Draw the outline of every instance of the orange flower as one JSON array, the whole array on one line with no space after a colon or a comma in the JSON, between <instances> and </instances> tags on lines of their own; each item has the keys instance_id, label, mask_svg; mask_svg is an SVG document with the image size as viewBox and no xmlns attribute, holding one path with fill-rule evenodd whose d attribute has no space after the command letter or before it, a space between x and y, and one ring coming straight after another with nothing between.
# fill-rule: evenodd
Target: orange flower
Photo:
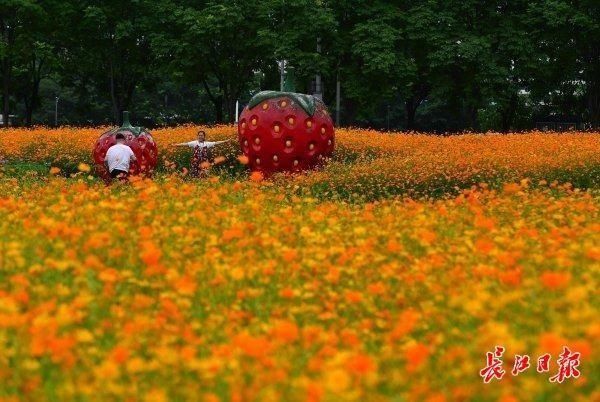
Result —
<instances>
[{"instance_id":1,"label":"orange flower","mask_svg":"<svg viewBox=\"0 0 600 402\"><path fill-rule=\"evenodd\" d=\"M299 331L297 326L294 322L288 321L279 321L272 329L271 333L274 338L286 343L291 343L298 339Z\"/></svg>"},{"instance_id":2,"label":"orange flower","mask_svg":"<svg viewBox=\"0 0 600 402\"><path fill-rule=\"evenodd\" d=\"M542 333L539 338L539 343L541 352L545 353L549 353L553 355L559 354L562 350L563 346L568 346L568 340L561 336L554 333Z\"/></svg>"},{"instance_id":3,"label":"orange flower","mask_svg":"<svg viewBox=\"0 0 600 402\"><path fill-rule=\"evenodd\" d=\"M380 295L385 293L387 289L384 283L382 282L377 282L375 283L370 284L367 286L367 290L370 294L375 295Z\"/></svg>"},{"instance_id":4,"label":"orange flower","mask_svg":"<svg viewBox=\"0 0 600 402\"><path fill-rule=\"evenodd\" d=\"M61 175L81 162L93 166L89 151L104 128L14 129L0 129L0 155L8 162L0 165L0 322L0 347L10 358L10 371L0 365L0 379L10 387L10 400L45 400L57 393L63 399L166 400L170 398L243 401L295 399L318 400L385 400L392 394L400 400L433 401L474 399L483 388L477 373L492 345L505 344L504 367L509 372L515 354L529 354L534 367L537 356L552 352L551 370L557 372L556 360L564 345L582 354L582 368L597 366L596 339L600 338L600 325L592 319L597 315L595 263L600 260L597 190L587 178L600 164L599 133L525 133L517 135L464 135L443 137L340 128L336 131L337 155L329 166L299 175L274 175L260 185L241 178L233 165L200 183L184 180L179 169L185 150L161 145L161 161L153 180L140 180L133 185L109 188L79 172L74 178L50 179L48 172L13 170L12 161L28 160L62 169ZM572 400L596 400L599 381L585 370L568 392ZM153 130L158 143L165 145L192 139L199 127L183 126ZM233 126L204 127L215 141L232 137ZM492 390L495 399L517 395L515 386ZM547 388L524 384L532 399L542 399ZM49 364L56 370L50 389L43 384ZM228 162L237 156L233 147L223 147ZM551 184L543 188L530 184L545 181ZM588 181L592 189L575 189Z\"/></svg>"},{"instance_id":5,"label":"orange flower","mask_svg":"<svg viewBox=\"0 0 600 402\"><path fill-rule=\"evenodd\" d=\"M115 269L111 268L108 268L101 271L98 276L101 281L106 282L110 282L108 283L116 282L119 278L119 273L120 272Z\"/></svg>"},{"instance_id":6,"label":"orange flower","mask_svg":"<svg viewBox=\"0 0 600 402\"><path fill-rule=\"evenodd\" d=\"M587 250L585 254L587 258L597 261L600 261L600 247L591 247L591 248Z\"/></svg>"},{"instance_id":7,"label":"orange flower","mask_svg":"<svg viewBox=\"0 0 600 402\"><path fill-rule=\"evenodd\" d=\"M161 250L152 242L148 241L143 243L141 249L140 258L146 265L151 266L157 265L160 261L162 254Z\"/></svg>"},{"instance_id":8,"label":"orange flower","mask_svg":"<svg viewBox=\"0 0 600 402\"><path fill-rule=\"evenodd\" d=\"M571 273L567 272L544 271L540 277L542 284L549 289L553 290L565 288L571 280Z\"/></svg>"},{"instance_id":9,"label":"orange flower","mask_svg":"<svg viewBox=\"0 0 600 402\"><path fill-rule=\"evenodd\" d=\"M346 362L346 367L350 373L359 376L363 376L371 372L375 371L376 367L374 360L369 356L365 354L357 354L350 357Z\"/></svg>"},{"instance_id":10,"label":"orange flower","mask_svg":"<svg viewBox=\"0 0 600 402\"><path fill-rule=\"evenodd\" d=\"M240 333L234 337L233 341L234 345L242 350L245 355L255 358L261 358L265 356L270 353L272 347L270 343L266 338L262 337L254 337L246 333Z\"/></svg>"},{"instance_id":11,"label":"orange flower","mask_svg":"<svg viewBox=\"0 0 600 402\"><path fill-rule=\"evenodd\" d=\"M285 299L290 299L294 297L294 290L288 287L281 290L279 292L280 297L284 298Z\"/></svg>"},{"instance_id":12,"label":"orange flower","mask_svg":"<svg viewBox=\"0 0 600 402\"><path fill-rule=\"evenodd\" d=\"M592 353L592 347L588 341L584 339L579 339L581 340L576 340L570 341L569 345L573 350L573 351L581 353L581 358L586 360L591 357Z\"/></svg>"},{"instance_id":13,"label":"orange flower","mask_svg":"<svg viewBox=\"0 0 600 402\"><path fill-rule=\"evenodd\" d=\"M419 368L427 359L429 352L427 346L421 343L417 343L407 347L405 350L405 358L407 362L407 368L409 371L413 371Z\"/></svg>"},{"instance_id":14,"label":"orange flower","mask_svg":"<svg viewBox=\"0 0 600 402\"><path fill-rule=\"evenodd\" d=\"M260 182L264 180L264 174L258 171L253 171L250 176L250 180L254 182Z\"/></svg>"},{"instance_id":15,"label":"orange flower","mask_svg":"<svg viewBox=\"0 0 600 402\"><path fill-rule=\"evenodd\" d=\"M244 235L244 231L242 227L238 225L237 225L227 229L223 232L222 239L227 242L236 239L242 238Z\"/></svg>"},{"instance_id":16,"label":"orange flower","mask_svg":"<svg viewBox=\"0 0 600 402\"><path fill-rule=\"evenodd\" d=\"M128 349L122 346L115 346L110 353L111 357L112 360L116 363L120 365L124 364L128 359L130 355L130 353Z\"/></svg>"},{"instance_id":17,"label":"orange flower","mask_svg":"<svg viewBox=\"0 0 600 402\"><path fill-rule=\"evenodd\" d=\"M393 342L400 339L413 330L417 323L419 318L419 314L415 311L411 309L402 312L397 320L397 324L395 325L390 333L390 338Z\"/></svg>"},{"instance_id":18,"label":"orange flower","mask_svg":"<svg viewBox=\"0 0 600 402\"><path fill-rule=\"evenodd\" d=\"M180 293L186 295L192 295L195 291L197 287L197 283L193 277L189 275L183 275L177 279L174 283L174 288Z\"/></svg>"},{"instance_id":19,"label":"orange flower","mask_svg":"<svg viewBox=\"0 0 600 402\"><path fill-rule=\"evenodd\" d=\"M515 183L508 183L503 185L503 192L507 194L514 194L520 191L521 191L521 187L519 184Z\"/></svg>"},{"instance_id":20,"label":"orange flower","mask_svg":"<svg viewBox=\"0 0 600 402\"><path fill-rule=\"evenodd\" d=\"M221 402L221 400L216 394L212 393L208 393L204 394L202 401L205 402Z\"/></svg>"},{"instance_id":21,"label":"orange flower","mask_svg":"<svg viewBox=\"0 0 600 402\"><path fill-rule=\"evenodd\" d=\"M319 402L322 400L324 392L323 387L316 383L312 382L311 382L307 385L306 390L306 397L305 402Z\"/></svg>"},{"instance_id":22,"label":"orange flower","mask_svg":"<svg viewBox=\"0 0 600 402\"><path fill-rule=\"evenodd\" d=\"M475 218L474 223L475 227L482 228L488 230L492 230L495 226L495 220L478 214Z\"/></svg>"},{"instance_id":23,"label":"orange flower","mask_svg":"<svg viewBox=\"0 0 600 402\"><path fill-rule=\"evenodd\" d=\"M389 252L396 253L401 251L403 246L394 239L390 239L387 244L387 249Z\"/></svg>"},{"instance_id":24,"label":"orange flower","mask_svg":"<svg viewBox=\"0 0 600 402\"><path fill-rule=\"evenodd\" d=\"M358 303L362 301L363 297L362 293L358 291L349 290L345 292L345 298L347 302L352 303Z\"/></svg>"},{"instance_id":25,"label":"orange flower","mask_svg":"<svg viewBox=\"0 0 600 402\"><path fill-rule=\"evenodd\" d=\"M484 254L487 254L494 249L494 243L488 239L484 238L480 238L482 239L477 239L475 243L475 248L480 252Z\"/></svg>"},{"instance_id":26,"label":"orange flower","mask_svg":"<svg viewBox=\"0 0 600 402\"><path fill-rule=\"evenodd\" d=\"M430 230L426 229L420 229L417 234L419 239L424 243L426 244L430 244L435 241L437 237L436 233Z\"/></svg>"},{"instance_id":27,"label":"orange flower","mask_svg":"<svg viewBox=\"0 0 600 402\"><path fill-rule=\"evenodd\" d=\"M511 269L513 270L508 270L503 272L499 272L498 275L499 280L503 283L507 285L517 286L521 283L521 279L522 273L521 269Z\"/></svg>"},{"instance_id":28,"label":"orange flower","mask_svg":"<svg viewBox=\"0 0 600 402\"><path fill-rule=\"evenodd\" d=\"M289 249L284 251L282 256L285 261L289 263L293 262L294 261L298 258L298 252L294 249Z\"/></svg>"},{"instance_id":29,"label":"orange flower","mask_svg":"<svg viewBox=\"0 0 600 402\"><path fill-rule=\"evenodd\" d=\"M342 331L341 336L342 341L344 345L350 346L354 347L359 345L361 341L355 331L348 329L346 329Z\"/></svg>"}]
</instances>

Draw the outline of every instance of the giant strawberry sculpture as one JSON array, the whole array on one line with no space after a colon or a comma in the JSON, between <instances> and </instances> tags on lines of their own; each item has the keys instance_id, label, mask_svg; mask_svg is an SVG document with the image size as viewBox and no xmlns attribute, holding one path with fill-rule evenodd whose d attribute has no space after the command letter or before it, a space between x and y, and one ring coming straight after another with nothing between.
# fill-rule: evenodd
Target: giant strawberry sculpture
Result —
<instances>
[{"instance_id":1,"label":"giant strawberry sculpture","mask_svg":"<svg viewBox=\"0 0 600 402\"><path fill-rule=\"evenodd\" d=\"M133 162L130 167L130 173L134 175L139 175L150 176L157 165L157 146L151 134L143 128L139 127L133 127L129 120L129 112L123 112L123 124L120 128L115 128L102 134L98 139L93 150L93 157L98 174L106 181L110 181L110 176L104 164L105 157L108 150L111 146L116 144L116 134L121 133L125 136L126 144L131 148L137 158L137 162Z\"/></svg>"},{"instance_id":2,"label":"giant strawberry sculpture","mask_svg":"<svg viewBox=\"0 0 600 402\"><path fill-rule=\"evenodd\" d=\"M253 171L260 171L266 174L281 171L299 171L313 167L321 163L333 153L335 140L333 123L322 101L310 95L287 92L265 91L257 94L251 100L240 116L238 126L239 140L243 154L248 158L248 164Z\"/></svg>"}]
</instances>

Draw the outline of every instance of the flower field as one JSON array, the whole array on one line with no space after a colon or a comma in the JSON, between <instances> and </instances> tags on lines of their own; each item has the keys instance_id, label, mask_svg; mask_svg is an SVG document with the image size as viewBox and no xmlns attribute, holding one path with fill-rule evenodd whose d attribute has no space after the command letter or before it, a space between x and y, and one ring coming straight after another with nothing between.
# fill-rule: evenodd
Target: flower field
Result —
<instances>
[{"instance_id":1,"label":"flower field","mask_svg":"<svg viewBox=\"0 0 600 402\"><path fill-rule=\"evenodd\" d=\"M444 137L339 129L335 158L325 168L302 176L276 176L268 181L247 173L234 142L217 150L210 178L194 182L185 175L190 153L167 145L193 139L197 126L152 131L160 150L160 164L154 179L107 187L92 174L90 150L102 129L11 129L0 133L0 249L0 401L482 401L600 401L600 133L470 134ZM580 378L567 378L561 384L548 380L560 370L557 361L564 345L581 354ZM484 384L479 374L495 345L504 345L504 378ZM207 128L208 140L235 138L235 128L223 126ZM531 355L532 367L517 375L511 374L516 355ZM537 373L536 359L547 352L552 356L549 372Z\"/></svg>"}]
</instances>

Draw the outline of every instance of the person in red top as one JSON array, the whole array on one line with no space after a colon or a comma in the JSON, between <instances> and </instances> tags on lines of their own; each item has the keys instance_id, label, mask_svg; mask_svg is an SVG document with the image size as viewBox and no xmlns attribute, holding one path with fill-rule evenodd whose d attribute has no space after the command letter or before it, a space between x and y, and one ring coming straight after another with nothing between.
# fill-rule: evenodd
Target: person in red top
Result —
<instances>
[{"instance_id":1,"label":"person in red top","mask_svg":"<svg viewBox=\"0 0 600 402\"><path fill-rule=\"evenodd\" d=\"M193 148L193 154L190 165L190 175L193 177L206 177L207 173L207 167L205 167L209 160L208 151L209 149L217 145L231 141L232 140L217 141L215 142L205 141L206 137L206 133L202 130L198 132L198 140L183 143L173 144L173 146L180 146Z\"/></svg>"}]
</instances>

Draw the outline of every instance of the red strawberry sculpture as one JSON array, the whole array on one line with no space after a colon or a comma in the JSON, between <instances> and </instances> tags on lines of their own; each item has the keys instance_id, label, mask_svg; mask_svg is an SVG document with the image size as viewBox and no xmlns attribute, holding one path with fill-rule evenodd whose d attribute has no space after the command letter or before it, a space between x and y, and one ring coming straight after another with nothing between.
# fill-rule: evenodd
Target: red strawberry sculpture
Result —
<instances>
[{"instance_id":1,"label":"red strawberry sculpture","mask_svg":"<svg viewBox=\"0 0 600 402\"><path fill-rule=\"evenodd\" d=\"M253 171L258 171L268 174L281 171L295 172L311 168L321 163L333 153L335 140L333 123L323 102L314 96L288 92L264 91L255 95L240 116L238 127L240 145L243 153L248 159L248 164Z\"/></svg>"},{"instance_id":2,"label":"red strawberry sculpture","mask_svg":"<svg viewBox=\"0 0 600 402\"><path fill-rule=\"evenodd\" d=\"M128 112L123 112L123 125L102 134L96 142L93 151L93 157L98 174L106 181L110 181L110 176L104 164L105 157L107 152L110 147L116 144L116 134L121 133L124 135L126 140L125 144L131 148L137 158L137 162L132 162L130 169L131 175L138 175L151 176L152 172L156 168L158 152L156 143L150 133L143 128L139 127L134 127L130 124Z\"/></svg>"}]
</instances>

